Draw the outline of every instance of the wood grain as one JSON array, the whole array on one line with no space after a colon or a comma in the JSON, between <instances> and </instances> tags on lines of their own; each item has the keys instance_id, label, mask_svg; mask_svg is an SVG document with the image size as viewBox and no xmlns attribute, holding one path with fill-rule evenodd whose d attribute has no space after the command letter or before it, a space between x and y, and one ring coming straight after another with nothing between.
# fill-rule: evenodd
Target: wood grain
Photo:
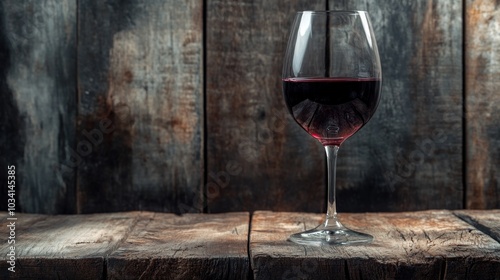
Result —
<instances>
[{"instance_id":1,"label":"wood grain","mask_svg":"<svg viewBox=\"0 0 500 280\"><path fill-rule=\"evenodd\" d=\"M104 275L104 259L111 252L124 240L138 221L140 216L144 218L148 215L137 212L128 213L99 214L89 215L64 215L56 216L25 214L17 215L15 231L16 242L15 246L16 260L15 273L8 271L7 255L11 250L6 242L0 246L1 259L0 266L0 272L3 279L102 279ZM1 226L0 231L1 236L9 236L9 227Z\"/></svg>"},{"instance_id":2,"label":"wood grain","mask_svg":"<svg viewBox=\"0 0 500 280\"><path fill-rule=\"evenodd\" d=\"M434 209L461 209L463 202L462 99L462 2L445 0L427 1L392 0L388 1L354 0L350 1L330 1L330 7L338 9L358 9L369 11L379 49L383 72L383 79L380 105L372 120L340 148L338 162L338 208L340 212L377 211L400 211Z\"/></svg>"},{"instance_id":3,"label":"wood grain","mask_svg":"<svg viewBox=\"0 0 500 280\"><path fill-rule=\"evenodd\" d=\"M466 119L466 136L467 180L466 197L467 201L466 208L471 209L487 209L500 208L500 172L498 168L500 164L500 131L497 126L500 121L498 95L500 88L500 82L498 78L500 74L500 27L500 2L492 0L466 0L465 27L465 81Z\"/></svg>"},{"instance_id":4,"label":"wood grain","mask_svg":"<svg viewBox=\"0 0 500 280\"><path fill-rule=\"evenodd\" d=\"M222 1L208 0L207 5L207 62L206 66L207 170L206 190L208 201L208 212L216 212L267 209L295 211L320 211L324 208L325 192L324 151L320 144L302 130L289 115L282 99L281 86L281 72L283 56L290 25L296 11L311 9L324 9L326 2L320 1Z\"/></svg>"},{"instance_id":5,"label":"wood grain","mask_svg":"<svg viewBox=\"0 0 500 280\"><path fill-rule=\"evenodd\" d=\"M342 214L341 221L348 227L374 235L374 240L370 245L318 247L299 246L286 240L290 234L317 226L324 216L317 214L293 213L281 213L258 211L253 214L249 249L255 279L291 279L295 277L302 279L498 279L500 275L500 244L471 225L454 216L450 211L431 211L394 213Z\"/></svg>"},{"instance_id":6,"label":"wood grain","mask_svg":"<svg viewBox=\"0 0 500 280\"><path fill-rule=\"evenodd\" d=\"M76 89L76 63L75 59L76 43L76 0L28 1L1 1L0 9L0 93L2 101L0 103L0 163L1 167L0 180L1 201L7 201L7 166L16 165L17 210L41 213L74 213L75 175L66 170L63 163L70 159L70 151L75 141ZM7 203L0 203L0 209L7 210Z\"/></svg>"},{"instance_id":7,"label":"wood grain","mask_svg":"<svg viewBox=\"0 0 500 280\"><path fill-rule=\"evenodd\" d=\"M461 211L454 211L453 213L463 220L474 226L498 242L500 242L500 210L491 210L487 211L479 210L463 210Z\"/></svg>"},{"instance_id":8,"label":"wood grain","mask_svg":"<svg viewBox=\"0 0 500 280\"><path fill-rule=\"evenodd\" d=\"M15 214L16 274L7 271L10 245L6 242L0 243L0 279L7 279L363 279L500 279L500 210L480 211L463 210L459 211L434 210L418 212L353 214L343 214L339 217L346 226L372 234L375 238L372 244L355 246L312 247L296 245L285 240L290 234L316 226L323 218L322 214L256 211L250 224L249 213L197 214L187 214L180 216L167 213L139 212L75 215L55 215ZM0 211L0 236L10 236L8 214Z\"/></svg>"},{"instance_id":9,"label":"wood grain","mask_svg":"<svg viewBox=\"0 0 500 280\"><path fill-rule=\"evenodd\" d=\"M157 213L148 218L140 220L125 242L110 255L107 262L108 266L107 275L109 279L246 279L249 275L249 263L247 249L247 242L249 226L249 213L203 214L186 214L182 216Z\"/></svg>"},{"instance_id":10,"label":"wood grain","mask_svg":"<svg viewBox=\"0 0 500 280\"><path fill-rule=\"evenodd\" d=\"M79 1L78 85L79 109L77 150L81 159L78 165L78 213L103 211L148 210L171 212L202 212L203 149L203 25L203 1L138 1Z\"/></svg>"},{"instance_id":11,"label":"wood grain","mask_svg":"<svg viewBox=\"0 0 500 280\"><path fill-rule=\"evenodd\" d=\"M360 9L369 11L378 42L384 74L382 97L379 109L369 124L345 143L339 152L337 193L339 212L418 210L423 209L491 209L500 207L500 166L497 92L500 87L497 77L499 73L499 2L494 0L421 0L358 0L270 1L188 0L180 4L173 0L87 1L17 1L7 0L0 3L0 166L16 165L17 210L40 213L71 213L108 212L140 209L168 212L216 212L265 209L285 211L322 212L325 202L325 163L323 147L297 126L286 111L281 95L281 64L289 28L295 11L318 9ZM7 173L0 173L0 202L7 199ZM6 210L6 203L0 203L0 210Z\"/></svg>"}]
</instances>

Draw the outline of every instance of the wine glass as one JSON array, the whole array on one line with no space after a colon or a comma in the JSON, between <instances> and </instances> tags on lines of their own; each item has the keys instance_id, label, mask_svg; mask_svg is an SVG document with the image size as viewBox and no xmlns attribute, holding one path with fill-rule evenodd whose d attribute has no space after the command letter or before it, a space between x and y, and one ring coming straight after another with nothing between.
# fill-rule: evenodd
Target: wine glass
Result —
<instances>
[{"instance_id":1,"label":"wine glass","mask_svg":"<svg viewBox=\"0 0 500 280\"><path fill-rule=\"evenodd\" d=\"M373 236L351 230L341 224L337 216L335 194L336 160L340 145L368 122L378 106L382 75L378 50L368 14L364 11L303 11L296 14L291 30L285 55L282 75L284 99L290 113L298 124L325 147L327 157L328 177L328 205L325 221L316 228L291 235L288 240L305 245L340 244L354 244L372 242Z\"/></svg>"}]
</instances>

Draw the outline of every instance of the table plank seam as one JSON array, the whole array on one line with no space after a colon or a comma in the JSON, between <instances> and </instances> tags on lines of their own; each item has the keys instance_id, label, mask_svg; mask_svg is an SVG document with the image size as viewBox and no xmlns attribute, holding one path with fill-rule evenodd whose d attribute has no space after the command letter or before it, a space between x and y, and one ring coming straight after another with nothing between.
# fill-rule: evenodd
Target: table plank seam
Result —
<instances>
[{"instance_id":1,"label":"table plank seam","mask_svg":"<svg viewBox=\"0 0 500 280\"><path fill-rule=\"evenodd\" d=\"M117 241L115 245L110 247L103 255L103 264L102 279L109 279L108 275L108 264L109 256L124 244L137 225L140 219L143 215L143 211L140 211L134 219L133 223L132 224L122 238ZM155 216L153 215L152 219Z\"/></svg>"},{"instance_id":2,"label":"table plank seam","mask_svg":"<svg viewBox=\"0 0 500 280\"><path fill-rule=\"evenodd\" d=\"M143 217L143 211L142 211L138 213L138 214L134 219L133 223L132 224L129 228L127 232L124 234L122 238L117 241L115 245L110 247L104 254L105 261L106 263L109 255L110 255L123 245L123 244L129 237L137 225L141 217ZM154 218L154 214L153 217L151 218Z\"/></svg>"},{"instance_id":3,"label":"table plank seam","mask_svg":"<svg viewBox=\"0 0 500 280\"><path fill-rule=\"evenodd\" d=\"M500 244L500 236L496 235L491 229L484 225L479 222L473 218L469 216L460 213L452 212L452 214L461 220L472 226L484 234L488 236Z\"/></svg>"}]
</instances>

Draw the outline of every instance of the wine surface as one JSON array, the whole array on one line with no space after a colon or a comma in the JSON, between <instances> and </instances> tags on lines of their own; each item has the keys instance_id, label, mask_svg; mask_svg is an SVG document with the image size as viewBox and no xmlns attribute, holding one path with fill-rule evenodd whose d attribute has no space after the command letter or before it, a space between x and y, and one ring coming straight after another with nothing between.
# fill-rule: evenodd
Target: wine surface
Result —
<instances>
[{"instance_id":1,"label":"wine surface","mask_svg":"<svg viewBox=\"0 0 500 280\"><path fill-rule=\"evenodd\" d=\"M381 81L375 78L287 78L283 80L283 92L286 104L290 112L295 120L304 130L317 139L324 145L339 145L365 125L373 115L378 105Z\"/></svg>"}]
</instances>

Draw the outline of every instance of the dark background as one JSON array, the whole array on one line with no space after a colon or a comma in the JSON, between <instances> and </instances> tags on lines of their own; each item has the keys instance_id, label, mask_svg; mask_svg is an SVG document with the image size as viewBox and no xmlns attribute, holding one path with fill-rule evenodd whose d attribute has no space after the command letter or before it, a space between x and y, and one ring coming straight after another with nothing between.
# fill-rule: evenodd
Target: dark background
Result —
<instances>
[{"instance_id":1,"label":"dark background","mask_svg":"<svg viewBox=\"0 0 500 280\"><path fill-rule=\"evenodd\" d=\"M16 211L41 213L84 213L141 210L172 212L212 212L268 210L322 212L325 206L326 163L322 146L298 127L287 113L281 95L281 66L289 27L296 10L359 9L370 13L380 52L384 75L381 104L373 120L340 148L338 164L338 209L342 212L379 211L403 211L427 209L483 209L500 208L500 130L499 126L500 18L499 0L352 0L348 1L274 0L237 1L231 0L166 0L90 1L66 0L0 1L0 171L0 210L7 210L7 165L16 166Z\"/></svg>"}]
</instances>

